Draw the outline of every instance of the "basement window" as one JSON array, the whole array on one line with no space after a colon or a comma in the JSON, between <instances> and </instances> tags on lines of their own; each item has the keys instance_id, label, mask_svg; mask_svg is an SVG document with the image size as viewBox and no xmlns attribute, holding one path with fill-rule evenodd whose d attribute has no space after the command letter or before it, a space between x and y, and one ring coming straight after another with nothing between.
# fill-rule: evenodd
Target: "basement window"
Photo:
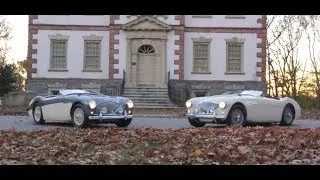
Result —
<instances>
[{"instance_id":1,"label":"basement window","mask_svg":"<svg viewBox=\"0 0 320 180\"><path fill-rule=\"evenodd\" d=\"M206 93L204 92L195 92L195 96L198 97L205 97L206 95Z\"/></svg>"},{"instance_id":2,"label":"basement window","mask_svg":"<svg viewBox=\"0 0 320 180\"><path fill-rule=\"evenodd\" d=\"M59 91L57 90L52 90L51 93L51 95L58 95L59 93Z\"/></svg>"}]
</instances>

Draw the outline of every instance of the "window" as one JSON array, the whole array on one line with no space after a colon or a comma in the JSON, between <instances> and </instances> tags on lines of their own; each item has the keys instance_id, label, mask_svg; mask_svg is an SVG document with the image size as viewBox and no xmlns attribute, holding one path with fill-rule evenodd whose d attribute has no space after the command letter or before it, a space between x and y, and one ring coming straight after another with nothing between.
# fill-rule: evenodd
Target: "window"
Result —
<instances>
[{"instance_id":1,"label":"window","mask_svg":"<svg viewBox=\"0 0 320 180\"><path fill-rule=\"evenodd\" d=\"M57 90L52 90L50 94L53 95L58 95L59 93L59 91Z\"/></svg>"},{"instance_id":2,"label":"window","mask_svg":"<svg viewBox=\"0 0 320 180\"><path fill-rule=\"evenodd\" d=\"M54 69L63 70L67 69L67 40L51 40L51 58L50 69Z\"/></svg>"},{"instance_id":3,"label":"window","mask_svg":"<svg viewBox=\"0 0 320 180\"><path fill-rule=\"evenodd\" d=\"M100 43L101 45L100 41L92 40L85 40L84 47L85 50L84 55L84 70L100 70Z\"/></svg>"},{"instance_id":4,"label":"window","mask_svg":"<svg viewBox=\"0 0 320 180\"><path fill-rule=\"evenodd\" d=\"M151 54L155 53L155 52L154 48L150 45L142 45L138 50L139 53L144 54Z\"/></svg>"},{"instance_id":5,"label":"window","mask_svg":"<svg viewBox=\"0 0 320 180\"><path fill-rule=\"evenodd\" d=\"M194 42L194 55L193 68L193 72L202 73L210 72L209 71L209 43L205 42Z\"/></svg>"},{"instance_id":6,"label":"window","mask_svg":"<svg viewBox=\"0 0 320 180\"><path fill-rule=\"evenodd\" d=\"M206 96L206 92L195 92L195 96L198 97L205 97Z\"/></svg>"},{"instance_id":7,"label":"window","mask_svg":"<svg viewBox=\"0 0 320 180\"><path fill-rule=\"evenodd\" d=\"M242 73L242 67L243 47L243 43L235 42L227 42L227 72L230 73Z\"/></svg>"}]
</instances>

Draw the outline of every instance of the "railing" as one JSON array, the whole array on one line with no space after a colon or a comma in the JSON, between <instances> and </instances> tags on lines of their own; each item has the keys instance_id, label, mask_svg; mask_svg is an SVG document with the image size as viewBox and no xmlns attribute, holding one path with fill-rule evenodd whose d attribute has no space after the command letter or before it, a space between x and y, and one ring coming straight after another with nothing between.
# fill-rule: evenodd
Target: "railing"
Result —
<instances>
[{"instance_id":1,"label":"railing","mask_svg":"<svg viewBox=\"0 0 320 180\"><path fill-rule=\"evenodd\" d=\"M123 95L124 91L124 87L125 85L126 73L124 69L123 71L123 77L122 86L121 95Z\"/></svg>"},{"instance_id":2,"label":"railing","mask_svg":"<svg viewBox=\"0 0 320 180\"><path fill-rule=\"evenodd\" d=\"M170 101L171 99L170 86L169 82L170 80L170 71L168 71L167 78L167 82L168 94Z\"/></svg>"}]
</instances>

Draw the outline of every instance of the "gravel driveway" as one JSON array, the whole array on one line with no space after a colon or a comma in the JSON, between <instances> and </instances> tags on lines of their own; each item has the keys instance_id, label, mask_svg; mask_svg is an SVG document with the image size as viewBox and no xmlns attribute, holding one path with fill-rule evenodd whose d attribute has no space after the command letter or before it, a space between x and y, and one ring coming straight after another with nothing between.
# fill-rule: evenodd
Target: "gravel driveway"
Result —
<instances>
[{"instance_id":1,"label":"gravel driveway","mask_svg":"<svg viewBox=\"0 0 320 180\"><path fill-rule=\"evenodd\" d=\"M56 128L72 128L71 124L67 123L47 123L44 125L35 125L30 117L26 116L0 116L0 130L2 130L14 128L19 131L25 131L45 129ZM163 128L182 128L191 127L188 122L186 118L168 118L148 117L135 117L129 127L134 128L144 127ZM304 128L315 128L320 127L320 121L314 120L295 120L293 127ZM209 126L222 126L220 125L206 125ZM115 126L113 125L105 125L108 126Z\"/></svg>"}]
</instances>

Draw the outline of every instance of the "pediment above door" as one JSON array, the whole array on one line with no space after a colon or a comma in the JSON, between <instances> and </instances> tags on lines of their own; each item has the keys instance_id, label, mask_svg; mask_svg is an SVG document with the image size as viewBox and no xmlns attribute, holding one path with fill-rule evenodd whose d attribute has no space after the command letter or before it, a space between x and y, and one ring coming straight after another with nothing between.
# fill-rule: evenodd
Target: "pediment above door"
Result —
<instances>
[{"instance_id":1,"label":"pediment above door","mask_svg":"<svg viewBox=\"0 0 320 180\"><path fill-rule=\"evenodd\" d=\"M138 18L122 26L122 29L129 31L144 30L158 30L156 31L162 30L164 31L172 29L171 28L171 26L161 21L150 16L139 16Z\"/></svg>"}]
</instances>

